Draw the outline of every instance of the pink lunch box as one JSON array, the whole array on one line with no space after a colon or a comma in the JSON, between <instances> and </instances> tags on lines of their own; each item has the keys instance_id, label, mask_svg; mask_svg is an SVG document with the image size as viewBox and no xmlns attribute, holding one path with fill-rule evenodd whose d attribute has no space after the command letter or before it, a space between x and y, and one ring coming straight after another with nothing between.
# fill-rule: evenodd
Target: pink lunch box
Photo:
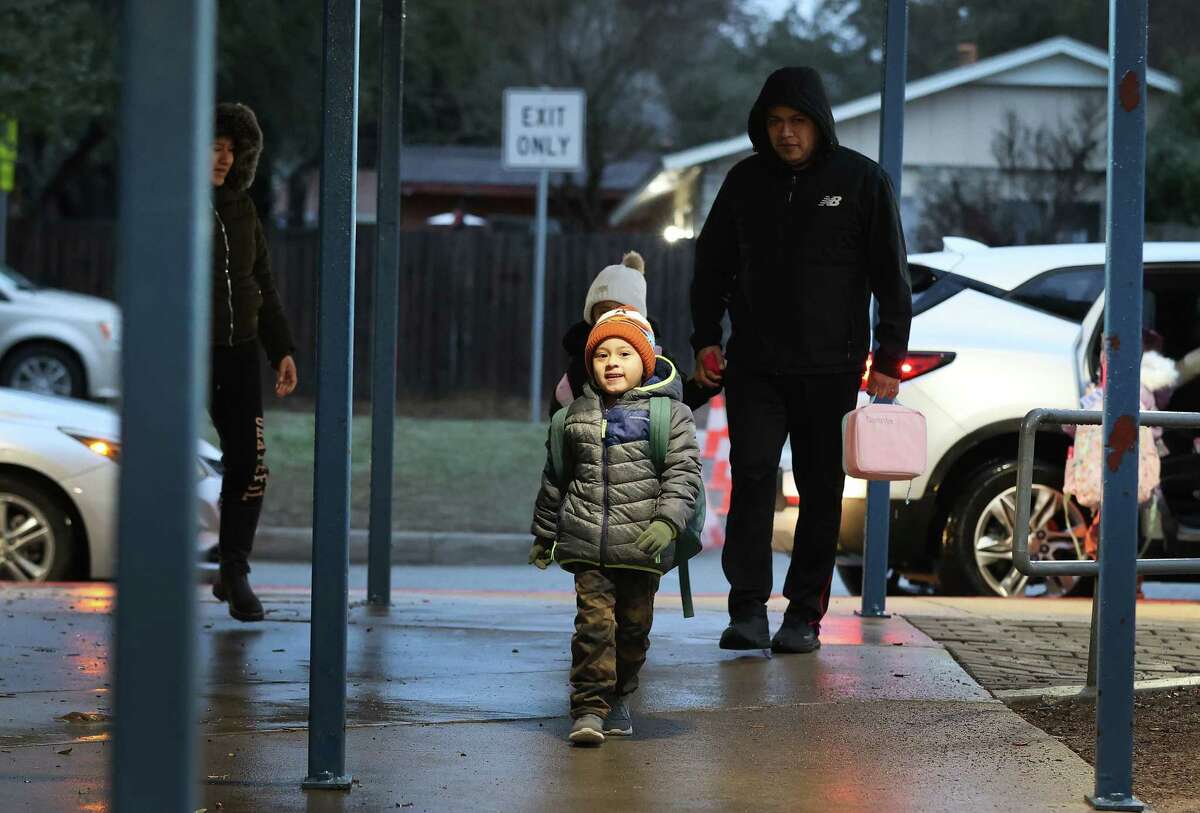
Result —
<instances>
[{"instance_id":1,"label":"pink lunch box","mask_svg":"<svg viewBox=\"0 0 1200 813\"><path fill-rule=\"evenodd\" d=\"M910 480L924 473L927 465L926 425L924 416L916 411L897 404L878 404L872 403L856 409L845 416L842 424L843 446L843 469L848 476L865 480Z\"/></svg>"}]
</instances>

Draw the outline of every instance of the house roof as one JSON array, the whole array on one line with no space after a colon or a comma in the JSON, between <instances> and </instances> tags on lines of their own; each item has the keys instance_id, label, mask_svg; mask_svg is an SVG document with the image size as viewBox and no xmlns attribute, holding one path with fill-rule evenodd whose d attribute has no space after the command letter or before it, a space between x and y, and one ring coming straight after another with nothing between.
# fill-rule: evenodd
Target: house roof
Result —
<instances>
[{"instance_id":1,"label":"house roof","mask_svg":"<svg viewBox=\"0 0 1200 813\"><path fill-rule=\"evenodd\" d=\"M403 186L424 185L474 187L532 187L538 184L538 171L514 171L503 168L500 147L440 145L404 145L401 163L401 177ZM655 161L652 155L642 154L607 165L601 179L601 190L615 192L626 192L635 188L654 168ZM575 182L583 184L584 173L575 173Z\"/></svg>"},{"instance_id":2,"label":"house roof","mask_svg":"<svg viewBox=\"0 0 1200 813\"><path fill-rule=\"evenodd\" d=\"M1005 84L1031 86L1106 86L1109 61L1107 52L1065 36L1059 36L1025 47L935 74L905 84L905 101L913 101L971 83ZM610 216L610 224L616 225L647 201L674 188L681 174L692 167L751 151L749 136L743 133L735 137L712 142L663 156L658 171L619 205ZM880 94L876 93L833 107L834 121L841 122L878 112L881 104ZM1182 84L1178 78L1147 67L1146 82L1151 88L1175 94L1181 93Z\"/></svg>"}]
</instances>

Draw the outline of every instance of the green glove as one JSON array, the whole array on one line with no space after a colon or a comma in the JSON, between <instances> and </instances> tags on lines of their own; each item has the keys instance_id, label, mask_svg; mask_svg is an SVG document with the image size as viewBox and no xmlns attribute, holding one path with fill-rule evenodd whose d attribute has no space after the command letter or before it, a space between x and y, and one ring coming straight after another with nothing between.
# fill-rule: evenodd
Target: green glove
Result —
<instances>
[{"instance_id":1,"label":"green glove","mask_svg":"<svg viewBox=\"0 0 1200 813\"><path fill-rule=\"evenodd\" d=\"M531 547L529 556L528 563L533 565L542 570L546 570L552 561L552 557L551 546L547 544L543 539L536 539Z\"/></svg>"},{"instance_id":2,"label":"green glove","mask_svg":"<svg viewBox=\"0 0 1200 813\"><path fill-rule=\"evenodd\" d=\"M650 525L635 541L636 547L641 551L653 557L658 557L663 553L674 539L676 534L675 530L671 524L662 520L655 520Z\"/></svg>"}]
</instances>

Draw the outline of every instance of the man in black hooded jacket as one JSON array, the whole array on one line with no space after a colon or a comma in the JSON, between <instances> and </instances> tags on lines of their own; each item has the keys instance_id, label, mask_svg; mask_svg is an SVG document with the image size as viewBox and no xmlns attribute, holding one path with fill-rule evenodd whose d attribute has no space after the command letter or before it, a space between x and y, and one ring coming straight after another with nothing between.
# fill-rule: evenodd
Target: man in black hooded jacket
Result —
<instances>
[{"instance_id":1,"label":"man in black hooded jacket","mask_svg":"<svg viewBox=\"0 0 1200 813\"><path fill-rule=\"evenodd\" d=\"M855 405L869 351L871 295L878 299L877 343L866 387L872 395L896 397L909 335L912 308L905 247L896 201L887 176L875 162L838 144L831 111L819 73L809 67L777 69L767 80L750 114L748 129L755 153L729 170L698 240L691 298L697 378L702 385L725 384L733 487L722 560L730 588L728 608L731 620L719 643L723 649L771 648L777 652L809 652L819 647L820 622L827 608L839 530L844 476L841 466L841 420ZM783 443L791 434L793 471L799 495L799 515L784 593L789 602L782 626L771 639L765 607L772 585L771 541L778 466ZM727 359L721 347L723 317L728 310L732 328Z\"/></svg>"}]
</instances>

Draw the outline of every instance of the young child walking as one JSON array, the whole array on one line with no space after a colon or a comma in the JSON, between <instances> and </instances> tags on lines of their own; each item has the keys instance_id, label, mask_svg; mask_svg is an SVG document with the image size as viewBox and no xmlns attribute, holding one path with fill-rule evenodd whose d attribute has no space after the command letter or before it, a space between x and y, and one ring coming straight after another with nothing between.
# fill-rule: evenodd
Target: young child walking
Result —
<instances>
[{"instance_id":1,"label":"young child walking","mask_svg":"<svg viewBox=\"0 0 1200 813\"><path fill-rule=\"evenodd\" d=\"M618 308L600 316L588 337L584 352L590 379L581 395L567 407L562 428L562 460L556 460L554 430L535 508L530 563L544 569L553 561L575 576L577 614L572 642L570 742L580 745L600 745L607 735L632 735L633 723L624 698L635 690L649 644L654 598L661 576L675 566L676 540L691 519L703 481L692 413L680 400L684 384L671 362L654 354L654 334L648 321L634 309ZM661 465L654 463L650 440L652 399L669 398L670 430Z\"/></svg>"}]
</instances>

